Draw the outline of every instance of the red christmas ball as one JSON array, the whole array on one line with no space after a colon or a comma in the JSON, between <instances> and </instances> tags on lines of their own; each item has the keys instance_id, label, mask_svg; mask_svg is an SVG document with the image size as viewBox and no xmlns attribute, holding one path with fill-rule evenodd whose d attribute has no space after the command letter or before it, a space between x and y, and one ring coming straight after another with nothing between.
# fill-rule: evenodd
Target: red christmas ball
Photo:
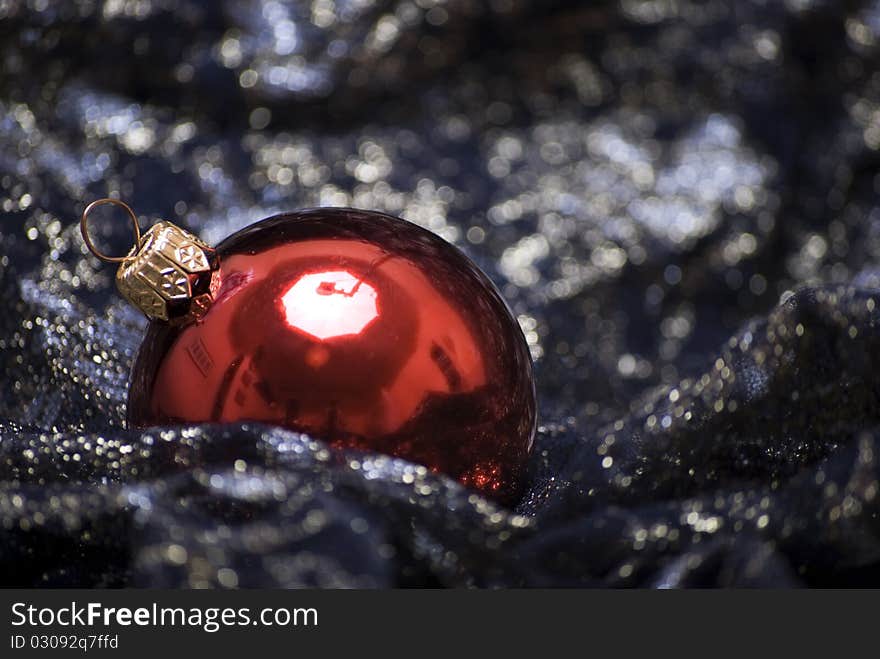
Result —
<instances>
[{"instance_id":1,"label":"red christmas ball","mask_svg":"<svg viewBox=\"0 0 880 659\"><path fill-rule=\"evenodd\" d=\"M496 288L480 270L456 248L418 226L384 214L346 209L315 209L271 217L230 236L215 249L220 264L214 280L214 299L200 320L181 325L152 320L134 367L128 410L129 423L136 427L176 423L258 421L281 425L336 445L386 453L426 465L501 501L510 501L519 490L536 426L536 401L529 353L522 332Z\"/></svg>"}]
</instances>

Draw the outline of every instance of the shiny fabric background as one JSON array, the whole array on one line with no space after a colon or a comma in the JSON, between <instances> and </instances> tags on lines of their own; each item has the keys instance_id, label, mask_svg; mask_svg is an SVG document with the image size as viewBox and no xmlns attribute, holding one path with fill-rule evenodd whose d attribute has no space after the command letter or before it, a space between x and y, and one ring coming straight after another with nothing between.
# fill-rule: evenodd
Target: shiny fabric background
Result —
<instances>
[{"instance_id":1,"label":"shiny fabric background","mask_svg":"<svg viewBox=\"0 0 880 659\"><path fill-rule=\"evenodd\" d=\"M879 290L880 6L876 2L624 0L618 2L413 0L209 1L134 0L0 0L0 292L0 573L3 585L240 587L259 586L808 586L880 584L880 367ZM516 313L536 362L542 416L526 494L514 510L505 510L418 466L376 455L333 452L316 439L253 424L126 431L123 422L128 373L145 324L113 291L113 270L87 255L76 222L86 201L109 194L122 197L147 218L179 222L212 243L262 217L303 206L348 205L403 215L462 247L500 285ZM101 242L108 249L128 249L126 222L107 220Z\"/></svg>"}]
</instances>

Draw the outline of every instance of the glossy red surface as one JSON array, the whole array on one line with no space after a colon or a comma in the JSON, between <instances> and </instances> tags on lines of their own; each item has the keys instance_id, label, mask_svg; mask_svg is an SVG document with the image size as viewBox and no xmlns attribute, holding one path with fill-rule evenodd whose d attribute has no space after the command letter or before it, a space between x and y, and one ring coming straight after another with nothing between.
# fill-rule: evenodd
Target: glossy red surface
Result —
<instances>
[{"instance_id":1,"label":"glossy red surface","mask_svg":"<svg viewBox=\"0 0 880 659\"><path fill-rule=\"evenodd\" d=\"M231 236L217 247L220 260L220 292L201 321L177 328L158 321L151 322L134 369L128 407L130 424L140 427L167 423L252 420L282 425L340 445L382 452L424 464L504 502L518 492L534 433L536 406L530 358L522 332L492 283L459 250L418 226L386 215L346 209L316 209L272 217Z\"/></svg>"}]
</instances>

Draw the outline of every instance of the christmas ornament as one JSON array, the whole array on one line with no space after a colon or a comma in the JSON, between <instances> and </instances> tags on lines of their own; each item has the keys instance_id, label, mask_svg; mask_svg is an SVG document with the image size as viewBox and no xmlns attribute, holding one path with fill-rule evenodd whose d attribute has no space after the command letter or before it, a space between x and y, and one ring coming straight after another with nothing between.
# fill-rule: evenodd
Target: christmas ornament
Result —
<instances>
[{"instance_id":1,"label":"christmas ornament","mask_svg":"<svg viewBox=\"0 0 880 659\"><path fill-rule=\"evenodd\" d=\"M135 427L180 423L254 421L282 425L336 445L386 453L426 465L502 501L510 501L518 492L535 431L536 407L531 361L522 332L494 285L465 255L435 235L409 222L380 213L349 209L320 208L273 216L237 232L214 249L175 225L158 221L142 237L134 211L118 200L104 199L89 204L82 217L82 233L91 251L100 258L121 263L116 278L120 292L151 319L134 366L128 404L128 422ZM125 209L135 226L135 245L125 257L109 257L96 250L85 224L94 207L112 203Z\"/></svg>"}]
</instances>

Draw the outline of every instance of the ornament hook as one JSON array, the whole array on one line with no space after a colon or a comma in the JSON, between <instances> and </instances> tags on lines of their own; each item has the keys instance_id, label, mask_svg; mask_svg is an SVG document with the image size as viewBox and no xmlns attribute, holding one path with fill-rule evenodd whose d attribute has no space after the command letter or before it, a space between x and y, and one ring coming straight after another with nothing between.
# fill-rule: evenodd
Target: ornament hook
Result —
<instances>
[{"instance_id":1,"label":"ornament hook","mask_svg":"<svg viewBox=\"0 0 880 659\"><path fill-rule=\"evenodd\" d=\"M127 261L130 257L129 255L119 257L106 255L99 251L92 241L89 234L87 222L89 214L98 207L106 204L115 205L123 208L131 218L134 229L135 241L135 246L140 245L141 235L138 219L134 212L127 204L120 200L111 198L103 198L91 202L85 209L81 217L80 224L81 232L86 245L91 252L98 258L107 262L114 262L119 263Z\"/></svg>"}]
</instances>

